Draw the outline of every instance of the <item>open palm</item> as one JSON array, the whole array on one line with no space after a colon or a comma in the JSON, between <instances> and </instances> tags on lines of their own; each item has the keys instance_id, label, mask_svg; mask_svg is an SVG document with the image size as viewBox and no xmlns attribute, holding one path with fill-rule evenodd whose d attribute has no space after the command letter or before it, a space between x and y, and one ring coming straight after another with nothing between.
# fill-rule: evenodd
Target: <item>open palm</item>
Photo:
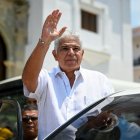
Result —
<instances>
[{"instance_id":1,"label":"open palm","mask_svg":"<svg viewBox=\"0 0 140 140\"><path fill-rule=\"evenodd\" d=\"M59 10L54 10L47 18L45 21L45 22L43 26L42 32L41 39L46 42L50 42L50 43L55 40L55 39L59 37L65 32L66 28L66 27L61 28L58 32L57 27L57 25L61 16L61 12L60 14Z\"/></svg>"}]
</instances>

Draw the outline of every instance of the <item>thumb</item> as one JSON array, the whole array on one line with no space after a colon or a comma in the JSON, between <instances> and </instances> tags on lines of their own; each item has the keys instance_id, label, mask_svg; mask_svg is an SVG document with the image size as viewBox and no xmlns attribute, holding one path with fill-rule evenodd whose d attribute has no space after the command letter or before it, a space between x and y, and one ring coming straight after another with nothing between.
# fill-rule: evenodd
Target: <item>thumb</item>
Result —
<instances>
[{"instance_id":1,"label":"thumb","mask_svg":"<svg viewBox=\"0 0 140 140\"><path fill-rule=\"evenodd\" d=\"M65 31L67 27L63 27L59 32L59 36L60 38Z\"/></svg>"}]
</instances>

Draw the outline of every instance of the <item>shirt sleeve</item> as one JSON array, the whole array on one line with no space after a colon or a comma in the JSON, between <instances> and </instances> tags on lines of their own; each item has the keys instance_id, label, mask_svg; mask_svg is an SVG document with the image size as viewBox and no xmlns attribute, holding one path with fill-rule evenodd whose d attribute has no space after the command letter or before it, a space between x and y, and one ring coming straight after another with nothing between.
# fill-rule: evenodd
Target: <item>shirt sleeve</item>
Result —
<instances>
[{"instance_id":1,"label":"shirt sleeve","mask_svg":"<svg viewBox=\"0 0 140 140\"><path fill-rule=\"evenodd\" d=\"M36 89L34 93L28 91L27 87L25 87L27 86L23 84L23 88L24 94L26 97L34 98L38 101L42 95L45 88L47 88L47 82L48 84L47 80L48 81L47 79L48 75L47 77L48 73L47 70L43 69L42 69L39 75L38 80L38 84Z\"/></svg>"}]
</instances>

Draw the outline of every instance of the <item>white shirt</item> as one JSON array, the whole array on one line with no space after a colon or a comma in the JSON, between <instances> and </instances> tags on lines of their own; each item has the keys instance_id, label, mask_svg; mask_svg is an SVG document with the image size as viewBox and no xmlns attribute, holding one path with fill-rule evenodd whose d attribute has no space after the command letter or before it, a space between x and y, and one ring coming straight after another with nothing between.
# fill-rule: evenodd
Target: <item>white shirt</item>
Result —
<instances>
[{"instance_id":1,"label":"white shirt","mask_svg":"<svg viewBox=\"0 0 140 140\"><path fill-rule=\"evenodd\" d=\"M81 68L77 71L75 71L75 74L76 78L72 88L71 87L68 79L64 72L61 71L59 67L55 67L51 72L46 71L48 70L42 69L41 71L38 80L38 86L35 92L36 93L29 93L25 86L24 87L24 92L25 96L29 96L37 99L38 104L39 118L38 122L39 126L39 132L38 139L41 140L45 137L51 132L61 125L67 120L92 103L93 103L106 96L114 92L114 91L107 77L101 73L96 71L93 71Z\"/></svg>"}]
</instances>

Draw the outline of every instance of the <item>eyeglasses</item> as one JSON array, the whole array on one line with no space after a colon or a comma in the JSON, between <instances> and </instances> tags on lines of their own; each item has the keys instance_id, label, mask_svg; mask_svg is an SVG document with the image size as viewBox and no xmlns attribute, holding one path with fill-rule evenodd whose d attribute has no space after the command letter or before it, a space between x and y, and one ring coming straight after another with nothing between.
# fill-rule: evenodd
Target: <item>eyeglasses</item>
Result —
<instances>
[{"instance_id":1,"label":"eyeglasses","mask_svg":"<svg viewBox=\"0 0 140 140\"><path fill-rule=\"evenodd\" d=\"M22 118L22 121L27 123L28 121L29 123L29 120L35 121L38 120L38 117L32 116L26 116Z\"/></svg>"}]
</instances>

